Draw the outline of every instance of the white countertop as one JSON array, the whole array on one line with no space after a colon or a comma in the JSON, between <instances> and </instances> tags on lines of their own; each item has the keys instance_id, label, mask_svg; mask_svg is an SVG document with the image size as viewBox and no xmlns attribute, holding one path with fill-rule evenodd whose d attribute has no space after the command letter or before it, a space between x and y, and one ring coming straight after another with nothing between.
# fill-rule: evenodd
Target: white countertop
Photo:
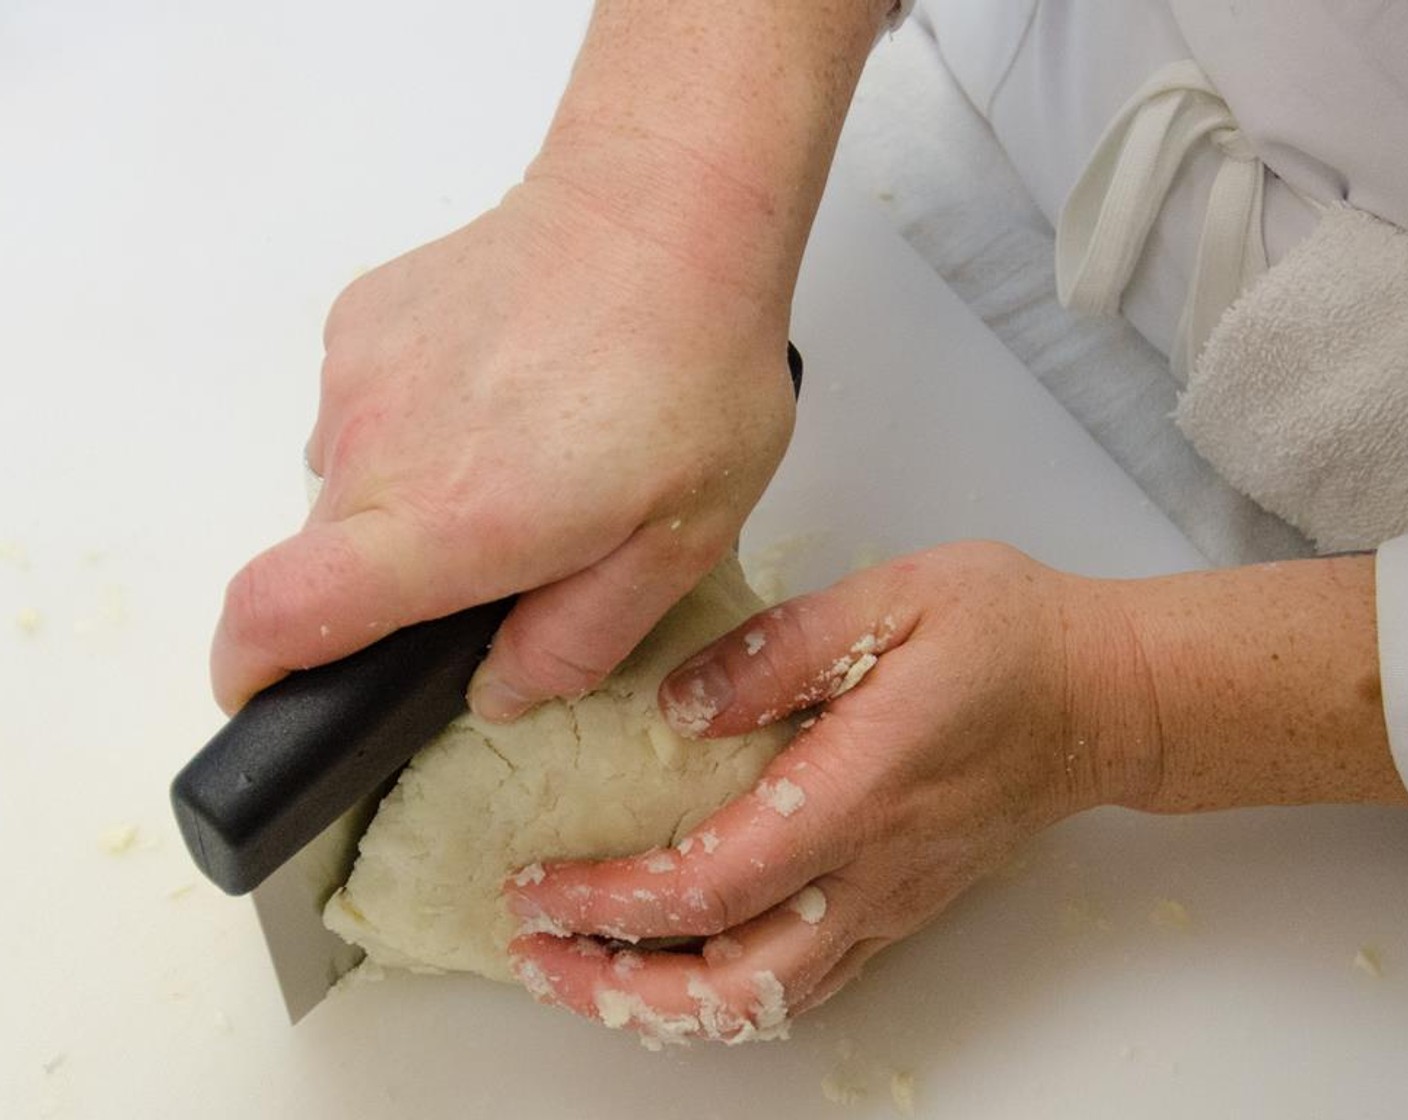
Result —
<instances>
[{"instance_id":1,"label":"white countertop","mask_svg":"<svg viewBox=\"0 0 1408 1120\"><path fill-rule=\"evenodd\" d=\"M913 1071L923 1117L1403 1116L1408 1106L1408 828L1402 813L1366 810L1261 811L1173 821L1097 813L1037 840L1022 866L973 891L928 931L879 958L865 980L798 1025L790 1044L646 1054L629 1039L535 1005L519 991L470 978L399 978L333 997L294 1031L287 1026L251 907L197 881L166 808L166 781L221 722L207 691L204 658L224 581L248 555L298 524L301 446L314 412L321 317L333 294L359 270L472 217L512 182L540 138L584 23L586 3L548 0L527 17L510 5L255 3L222 10L141 0L119 6L13 0L0 20L0 598L0 877L8 907L0 948L13 967L0 1027L0 1117L544 1117L889 1116L888 1070ZM796 589L836 575L860 558L959 535L1003 535L1052 562L1098 574L1138 574L1197 564L1197 555L866 207L841 191L830 200L799 294L795 332L809 364L797 442L745 538L745 552L804 536L806 547L784 550ZM830 1106L819 1088L827 1074L869 1090L855 1105ZM132 847L114 855L102 840L114 826L137 826ZM1190 928L1155 921L1162 899L1180 902ZM1362 947L1378 951L1382 977L1353 966Z\"/></svg>"}]
</instances>

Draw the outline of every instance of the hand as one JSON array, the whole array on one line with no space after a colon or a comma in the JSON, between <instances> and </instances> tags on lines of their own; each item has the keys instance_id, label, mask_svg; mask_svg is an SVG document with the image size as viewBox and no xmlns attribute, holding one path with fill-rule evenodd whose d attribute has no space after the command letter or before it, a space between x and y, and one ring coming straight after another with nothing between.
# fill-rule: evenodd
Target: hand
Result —
<instances>
[{"instance_id":1,"label":"hand","mask_svg":"<svg viewBox=\"0 0 1408 1120\"><path fill-rule=\"evenodd\" d=\"M523 592L472 684L471 704L486 719L510 719L547 696L578 693L598 682L727 549L776 466L789 435L794 407L785 365L786 325L798 268L850 96L890 1L838 5L819 19L814 5L757 0L720 6L703 25L691 7L599 0L557 114L523 185L479 221L359 279L339 299L328 321L321 407L307 455L326 485L303 530L253 561L232 580L211 655L214 690L228 711L291 669L342 658L395 628L515 592Z\"/></svg>"},{"instance_id":2,"label":"hand","mask_svg":"<svg viewBox=\"0 0 1408 1120\"><path fill-rule=\"evenodd\" d=\"M489 718L510 719L546 696L578 693L597 683L728 548L778 462L790 433L794 406L785 360L788 292L748 288L742 266L731 276L700 267L655 224L641 232L593 204L591 191L547 173L531 179L479 221L361 277L341 295L328 318L320 411L308 447L309 462L326 483L302 530L249 563L230 583L211 659L217 697L228 711L287 672L342 657L399 627L516 592L523 592L474 682L475 709Z\"/></svg>"},{"instance_id":3,"label":"hand","mask_svg":"<svg viewBox=\"0 0 1408 1120\"><path fill-rule=\"evenodd\" d=\"M1127 628L1095 582L1058 574L1001 545L949 546L854 575L825 592L794 600L749 621L688 662L661 685L662 709L682 731L696 730L699 711L717 710L705 734L729 735L821 705L755 787L703 823L674 852L606 862L550 864L541 882L508 886L510 906L523 918L545 918L580 937L523 936L511 945L518 973L538 996L614 1026L630 1025L651 1040L696 1036L731 1041L785 1030L785 1019L830 998L875 952L921 927L1037 830L1085 807L1136 796L1158 772L1154 753L1126 757L1111 744L1156 743L1156 727L1141 718L1147 706L1111 711L1101 672L1136 660ZM609 951L593 938L705 937L701 953Z\"/></svg>"}]
</instances>

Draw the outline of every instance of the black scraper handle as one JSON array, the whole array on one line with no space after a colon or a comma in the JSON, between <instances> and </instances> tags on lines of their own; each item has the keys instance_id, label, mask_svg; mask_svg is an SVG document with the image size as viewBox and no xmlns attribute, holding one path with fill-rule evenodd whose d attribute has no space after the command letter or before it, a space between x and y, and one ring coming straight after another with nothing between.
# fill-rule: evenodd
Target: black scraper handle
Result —
<instances>
[{"instance_id":1,"label":"black scraper handle","mask_svg":"<svg viewBox=\"0 0 1408 1120\"><path fill-rule=\"evenodd\" d=\"M466 709L466 686L512 602L507 599L401 629L342 660L294 673L254 696L174 779L170 795L183 838L200 869L228 894L249 892L347 810L394 775L414 753Z\"/></svg>"},{"instance_id":2,"label":"black scraper handle","mask_svg":"<svg viewBox=\"0 0 1408 1120\"><path fill-rule=\"evenodd\" d=\"M228 894L242 894L254 888L356 803L382 786L416 751L465 710L466 686L513 601L509 598L399 630L341 661L294 673L254 696L176 777L170 790L173 808L185 842L199 868ZM803 359L789 342L788 363L795 392L800 390Z\"/></svg>"}]
</instances>

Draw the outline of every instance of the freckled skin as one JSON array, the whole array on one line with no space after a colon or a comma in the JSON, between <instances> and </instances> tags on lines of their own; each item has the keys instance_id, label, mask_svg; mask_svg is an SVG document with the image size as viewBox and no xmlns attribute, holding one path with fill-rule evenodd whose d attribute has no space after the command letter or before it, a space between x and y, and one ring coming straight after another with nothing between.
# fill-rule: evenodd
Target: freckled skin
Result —
<instances>
[{"instance_id":1,"label":"freckled skin","mask_svg":"<svg viewBox=\"0 0 1408 1120\"><path fill-rule=\"evenodd\" d=\"M718 844L685 844L673 873L653 875L646 858L549 866L543 881L510 893L510 905L540 908L578 935L705 937L701 954L647 953L619 988L672 1015L692 1015L690 980L706 974L730 1016L748 1019L748 976L764 970L776 977L794 1014L829 998L876 951L922 926L1039 829L1084 809L1109 803L1160 813L1308 802L1408 802L1390 756L1377 692L1372 560L1366 557L1288 563L1136 581L1094 581L1057 573L1002 545L948 545L853 575L827 591L794 600L750 620L678 669L661 694L727 678L727 695L706 733L729 735L812 702L803 686L850 647L856 634L876 633L879 661L858 687L833 701L768 768L756 789L702 823ZM567 942L528 936L514 944L520 960L564 974L558 1001L588 1016L604 965L581 965ZM794 899L810 885L822 891L827 907L814 927L800 915ZM805 798L786 816L769 808L782 781L792 782ZM648 900L631 893L648 882L656 893ZM748 652L761 632L767 656Z\"/></svg>"},{"instance_id":2,"label":"freckled skin","mask_svg":"<svg viewBox=\"0 0 1408 1120\"><path fill-rule=\"evenodd\" d=\"M646 0L601 0L550 134L521 186L481 219L358 279L328 316L320 409L307 454L327 483L302 532L249 563L232 581L211 657L215 691L230 710L289 669L346 655L382 631L515 591L524 592L473 686L476 710L506 720L547 695L573 695L599 681L730 545L782 455L794 414L782 356L796 272L847 103L890 0L741 0L708 8ZM749 658L741 631L714 648L732 685L701 731L727 735L823 700L825 710L763 776L795 782L805 801L786 817L744 796L702 824L672 872L651 872L642 859L558 866L510 891L510 902L584 935L707 937L701 954L641 952L640 967L618 970L605 947L537 934L516 942L524 977L547 978L553 1000L597 1018L602 984L674 1016L761 1025L759 976L794 1015L829 998L876 952L925 923L1038 829L1090 806L1113 803L1158 812L1317 801L1404 801L1385 743L1374 652L1372 561L1364 556L1116 584L1065 577L997 545L966 544L901 559L751 621L767 640ZM828 702L814 687L861 634L883 632L878 663L855 689ZM814 927L785 904L812 883L829 903ZM699 1006L703 972L717 1005Z\"/></svg>"},{"instance_id":3,"label":"freckled skin","mask_svg":"<svg viewBox=\"0 0 1408 1120\"><path fill-rule=\"evenodd\" d=\"M792 290L845 110L888 5L880 0L752 0L711 7L706 19L686 5L637 0L600 0L569 84L540 153L504 202L469 225L361 276L337 300L327 320L319 413L306 452L327 483L303 530L252 560L232 581L212 648L213 688L227 711L295 667L325 663L367 644L370 620L401 626L514 592L522 593L472 686L471 703L484 718L508 720L546 697L574 695L599 682L728 549L778 463L790 435L794 409L785 356Z\"/></svg>"}]
</instances>

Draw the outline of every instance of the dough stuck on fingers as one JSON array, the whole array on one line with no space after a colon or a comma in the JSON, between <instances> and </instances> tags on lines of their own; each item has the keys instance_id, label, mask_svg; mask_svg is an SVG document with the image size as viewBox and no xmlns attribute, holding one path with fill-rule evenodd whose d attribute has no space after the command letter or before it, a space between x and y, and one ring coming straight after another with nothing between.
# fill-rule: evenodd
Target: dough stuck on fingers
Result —
<instances>
[{"instance_id":1,"label":"dough stuck on fingers","mask_svg":"<svg viewBox=\"0 0 1408 1120\"><path fill-rule=\"evenodd\" d=\"M732 556L715 569L663 619L620 668L595 691L574 701L548 701L510 725L493 725L466 713L412 758L360 841L358 858L347 883L330 898L323 915L327 927L363 949L375 964L424 971L468 971L514 983L506 948L521 927L502 899L502 882L513 873L531 874L545 860L616 858L673 845L724 803L752 787L767 764L789 741L794 729L785 721L738 737L686 742L662 719L655 700L662 678L682 661L762 608Z\"/></svg>"}]
</instances>

